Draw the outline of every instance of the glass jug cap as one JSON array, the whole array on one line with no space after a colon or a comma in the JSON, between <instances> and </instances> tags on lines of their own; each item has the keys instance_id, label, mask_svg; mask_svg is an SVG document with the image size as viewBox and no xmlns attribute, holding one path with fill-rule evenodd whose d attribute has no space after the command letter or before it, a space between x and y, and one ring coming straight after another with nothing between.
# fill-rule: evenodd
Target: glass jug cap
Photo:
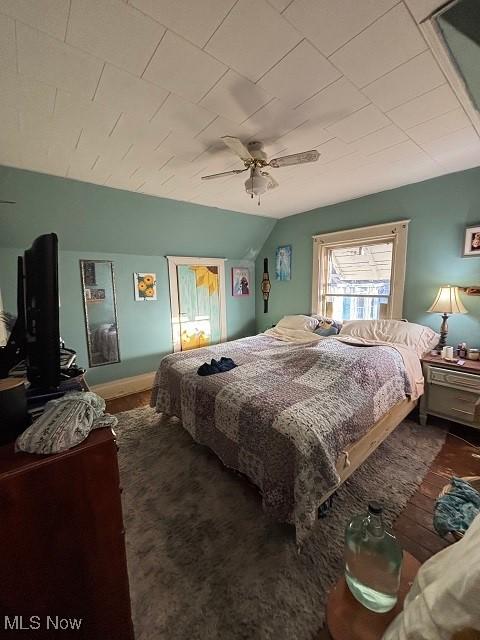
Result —
<instances>
[{"instance_id":1,"label":"glass jug cap","mask_svg":"<svg viewBox=\"0 0 480 640\"><path fill-rule=\"evenodd\" d=\"M374 515L381 515L383 511L383 507L379 502L375 501L371 501L368 505L368 512Z\"/></svg>"}]
</instances>

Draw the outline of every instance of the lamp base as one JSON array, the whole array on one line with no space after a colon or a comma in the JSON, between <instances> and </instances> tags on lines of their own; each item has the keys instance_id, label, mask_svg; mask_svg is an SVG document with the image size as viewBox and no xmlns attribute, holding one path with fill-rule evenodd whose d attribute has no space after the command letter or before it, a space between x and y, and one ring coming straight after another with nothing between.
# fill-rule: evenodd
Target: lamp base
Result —
<instances>
[{"instance_id":1,"label":"lamp base","mask_svg":"<svg viewBox=\"0 0 480 640\"><path fill-rule=\"evenodd\" d=\"M444 313L442 316L442 323L440 329L440 339L438 343L434 349L440 351L446 346L446 340L448 332L448 313Z\"/></svg>"}]
</instances>

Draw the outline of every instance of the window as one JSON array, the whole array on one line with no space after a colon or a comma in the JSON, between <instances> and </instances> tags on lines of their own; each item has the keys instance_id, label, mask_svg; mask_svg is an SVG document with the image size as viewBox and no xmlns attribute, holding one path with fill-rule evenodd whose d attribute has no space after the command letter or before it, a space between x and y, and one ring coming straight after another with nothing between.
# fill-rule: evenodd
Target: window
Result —
<instances>
[{"instance_id":1,"label":"window","mask_svg":"<svg viewBox=\"0 0 480 640\"><path fill-rule=\"evenodd\" d=\"M312 312L343 320L366 319L401 318L402 314L408 220L400 222L331 233L314 236L314 252L312 298Z\"/></svg>"},{"instance_id":2,"label":"window","mask_svg":"<svg viewBox=\"0 0 480 640\"><path fill-rule=\"evenodd\" d=\"M224 259L210 258L170 257L168 259L169 270L173 341L174 351L183 351L218 343L226 340L225 276L224 267Z\"/></svg>"}]
</instances>

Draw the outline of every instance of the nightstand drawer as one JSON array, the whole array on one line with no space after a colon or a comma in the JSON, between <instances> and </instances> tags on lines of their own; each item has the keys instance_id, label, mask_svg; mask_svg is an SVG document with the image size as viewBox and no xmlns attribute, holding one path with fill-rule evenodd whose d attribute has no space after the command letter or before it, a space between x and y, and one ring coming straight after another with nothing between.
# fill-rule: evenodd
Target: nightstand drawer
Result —
<instances>
[{"instance_id":1,"label":"nightstand drawer","mask_svg":"<svg viewBox=\"0 0 480 640\"><path fill-rule=\"evenodd\" d=\"M455 388L432 384L428 391L428 404L427 411L443 415L454 420L459 420L473 423L477 421L477 404L480 400L480 395L466 391L461 391Z\"/></svg>"},{"instance_id":2,"label":"nightstand drawer","mask_svg":"<svg viewBox=\"0 0 480 640\"><path fill-rule=\"evenodd\" d=\"M429 366L428 371L427 382L433 385L443 385L449 387L455 387L461 389L468 389L477 393L480 394L480 376L476 375Z\"/></svg>"}]
</instances>

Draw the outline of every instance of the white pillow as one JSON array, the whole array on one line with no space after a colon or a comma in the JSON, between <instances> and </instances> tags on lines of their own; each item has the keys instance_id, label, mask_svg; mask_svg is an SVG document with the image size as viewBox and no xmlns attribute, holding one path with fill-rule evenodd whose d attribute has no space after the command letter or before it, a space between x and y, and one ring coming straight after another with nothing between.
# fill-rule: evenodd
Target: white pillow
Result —
<instances>
[{"instance_id":1,"label":"white pillow","mask_svg":"<svg viewBox=\"0 0 480 640\"><path fill-rule=\"evenodd\" d=\"M306 331L313 332L318 325L318 320L312 317L303 315L289 315L284 317L275 325L280 328L298 330L302 330Z\"/></svg>"},{"instance_id":2,"label":"white pillow","mask_svg":"<svg viewBox=\"0 0 480 640\"><path fill-rule=\"evenodd\" d=\"M354 320L350 321L345 321L339 335L344 337L349 336L375 341L402 344L410 348L414 349L419 357L431 350L436 346L440 337L437 333L430 328L422 325L396 320Z\"/></svg>"}]
</instances>

